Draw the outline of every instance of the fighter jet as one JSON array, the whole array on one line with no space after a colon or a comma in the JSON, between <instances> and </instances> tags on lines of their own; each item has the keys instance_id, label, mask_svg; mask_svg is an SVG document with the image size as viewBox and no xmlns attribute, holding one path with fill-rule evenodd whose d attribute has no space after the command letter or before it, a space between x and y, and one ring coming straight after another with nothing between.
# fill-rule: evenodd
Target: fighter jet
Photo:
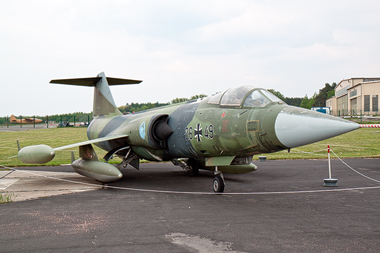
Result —
<instances>
[{"instance_id":1,"label":"fighter jet","mask_svg":"<svg viewBox=\"0 0 380 253\"><path fill-rule=\"evenodd\" d=\"M17 119L14 115L11 115L10 119L10 123L21 123L26 124L41 123L42 121L42 119L28 118Z\"/></svg>"},{"instance_id":2,"label":"fighter jet","mask_svg":"<svg viewBox=\"0 0 380 253\"><path fill-rule=\"evenodd\" d=\"M139 170L140 159L159 162L168 161L187 170L190 176L197 176L200 169L214 171L213 190L218 193L224 191L225 181L222 173L246 173L257 170L257 166L251 162L254 155L289 149L308 144L339 135L359 128L358 124L328 115L301 108L288 105L265 89L248 86L235 87L207 98L180 103L136 113L124 115L117 108L110 90L109 85L137 84L142 81L107 77L102 72L97 77L85 78L51 80L50 83L86 86L94 87L93 119L87 130L88 141L55 148L44 145L28 146L18 150L18 158L25 163L47 163L53 159L56 151L75 147L79 147L79 159L72 158L72 167L78 173L104 183L114 182L123 176L120 170L130 165ZM93 148L93 144L107 151L104 158L106 162L117 155L123 161L117 166L99 160Z\"/></svg>"}]
</instances>

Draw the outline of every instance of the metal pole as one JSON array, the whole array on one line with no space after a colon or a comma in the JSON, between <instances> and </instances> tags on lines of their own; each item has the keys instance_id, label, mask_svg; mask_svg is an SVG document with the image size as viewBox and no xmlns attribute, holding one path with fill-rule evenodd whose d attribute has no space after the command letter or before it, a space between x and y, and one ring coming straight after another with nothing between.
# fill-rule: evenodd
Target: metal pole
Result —
<instances>
[{"instance_id":1,"label":"metal pole","mask_svg":"<svg viewBox=\"0 0 380 253\"><path fill-rule=\"evenodd\" d=\"M20 114L20 128L22 128L22 116Z\"/></svg>"},{"instance_id":2,"label":"metal pole","mask_svg":"<svg viewBox=\"0 0 380 253\"><path fill-rule=\"evenodd\" d=\"M328 159L329 173L329 178L331 181L331 169L330 154L330 147L328 144Z\"/></svg>"},{"instance_id":3,"label":"metal pole","mask_svg":"<svg viewBox=\"0 0 380 253\"><path fill-rule=\"evenodd\" d=\"M335 187L339 186L337 184L338 179L332 179L331 176L332 173L331 172L330 154L330 147L328 144L328 159L329 173L329 177L328 179L324 179L324 186L329 187Z\"/></svg>"}]
</instances>

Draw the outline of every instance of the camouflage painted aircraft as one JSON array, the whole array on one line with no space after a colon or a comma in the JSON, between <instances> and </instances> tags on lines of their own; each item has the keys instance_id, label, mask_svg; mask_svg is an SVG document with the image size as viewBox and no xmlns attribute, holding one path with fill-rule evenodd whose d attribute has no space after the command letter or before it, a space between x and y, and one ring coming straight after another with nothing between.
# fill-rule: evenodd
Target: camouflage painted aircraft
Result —
<instances>
[{"instance_id":1,"label":"camouflage painted aircraft","mask_svg":"<svg viewBox=\"0 0 380 253\"><path fill-rule=\"evenodd\" d=\"M42 121L42 119L30 118L26 118L18 119L13 115L11 115L10 119L10 123L21 123L26 124L41 123Z\"/></svg>"},{"instance_id":2,"label":"camouflage painted aircraft","mask_svg":"<svg viewBox=\"0 0 380 253\"><path fill-rule=\"evenodd\" d=\"M46 163L53 159L57 150L79 147L80 158L76 160L72 157L72 167L78 173L105 183L116 181L123 177L120 170L130 165L139 170L139 159L154 161L172 161L174 165L182 167L192 176L198 175L199 169L214 170L213 191L223 193L225 185L222 173L246 173L256 170L257 166L252 163L253 155L280 151L312 143L357 129L360 125L335 117L288 105L267 90L248 86L233 88L210 97L153 109L142 112L124 115L118 109L111 94L109 85L137 84L142 81L107 77L101 72L97 77L87 78L50 80L51 83L86 86L94 87L93 119L87 131L88 141L51 149L48 145L37 145L19 149L18 158L25 163ZM103 159L107 161L116 155L123 161L116 167L106 162L100 162L91 144L96 145L108 152Z\"/></svg>"}]
</instances>

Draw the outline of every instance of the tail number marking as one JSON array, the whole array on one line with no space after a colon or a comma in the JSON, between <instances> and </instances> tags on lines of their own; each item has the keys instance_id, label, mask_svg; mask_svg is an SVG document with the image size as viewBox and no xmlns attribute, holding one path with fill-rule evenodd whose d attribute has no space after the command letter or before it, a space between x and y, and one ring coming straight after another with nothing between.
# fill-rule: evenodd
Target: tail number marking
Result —
<instances>
[{"instance_id":1,"label":"tail number marking","mask_svg":"<svg viewBox=\"0 0 380 253\"><path fill-rule=\"evenodd\" d=\"M186 127L185 130L185 140L193 140L195 137L199 143L200 142L202 141L202 137L204 137L207 139L213 139L214 135L214 128L212 124L206 126L204 130L204 136L203 134L203 130L200 123L198 123L195 128L191 127Z\"/></svg>"}]
</instances>

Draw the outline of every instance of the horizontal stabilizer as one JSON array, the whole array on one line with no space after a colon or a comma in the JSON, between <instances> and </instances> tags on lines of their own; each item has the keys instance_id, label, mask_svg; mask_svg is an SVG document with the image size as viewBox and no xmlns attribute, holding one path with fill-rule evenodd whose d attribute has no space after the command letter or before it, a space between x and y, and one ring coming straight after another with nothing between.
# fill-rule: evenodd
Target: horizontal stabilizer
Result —
<instances>
[{"instance_id":1,"label":"horizontal stabilizer","mask_svg":"<svg viewBox=\"0 0 380 253\"><path fill-rule=\"evenodd\" d=\"M78 78L60 79L54 79L50 81L50 83L81 86L94 87L93 116L117 116L122 114L116 105L112 96L109 85L123 85L138 84L142 82L141 80L137 80L118 78L106 77L103 71L95 77Z\"/></svg>"},{"instance_id":2,"label":"horizontal stabilizer","mask_svg":"<svg viewBox=\"0 0 380 253\"><path fill-rule=\"evenodd\" d=\"M53 149L54 151L67 149L77 147L91 144L96 143L107 141L116 140L116 139L125 138L129 136L127 135L110 135L112 136L108 136L91 140L77 143L72 144L60 147L55 148Z\"/></svg>"},{"instance_id":3,"label":"horizontal stabilizer","mask_svg":"<svg viewBox=\"0 0 380 253\"><path fill-rule=\"evenodd\" d=\"M80 78L64 79L55 79L50 81L50 83L63 84L71 85L86 86L95 87L96 85L102 78L103 77L99 76L97 77ZM118 78L106 77L109 86L110 85L119 85L138 84L142 82L143 81L139 80L126 79Z\"/></svg>"}]
</instances>

